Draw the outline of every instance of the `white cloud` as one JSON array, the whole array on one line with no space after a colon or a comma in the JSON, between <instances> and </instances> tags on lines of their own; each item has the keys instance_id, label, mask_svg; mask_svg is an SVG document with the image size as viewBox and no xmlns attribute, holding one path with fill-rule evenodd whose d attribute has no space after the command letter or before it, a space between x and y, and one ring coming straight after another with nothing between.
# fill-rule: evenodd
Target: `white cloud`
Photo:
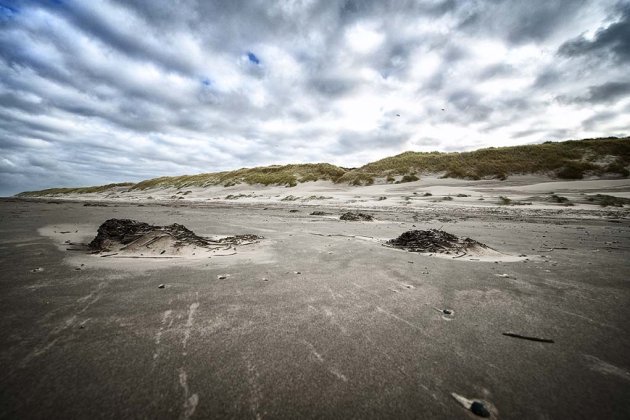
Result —
<instances>
[{"instance_id":1,"label":"white cloud","mask_svg":"<svg viewBox=\"0 0 630 420\"><path fill-rule=\"evenodd\" d=\"M354 166L407 150L456 150L534 142L565 135L573 138L624 134L622 128L630 126L628 97L615 91L613 86L626 86L630 79L614 56L564 55L557 52L563 44L584 35L584 42L596 42L598 30L622 19L616 0L583 3L566 0L494 3L481 0L466 2L408 2L398 7L388 2L337 3L317 0L218 2L187 0L182 2L154 1L149 8L139 1L105 0L88 3L68 0L60 4L18 2L18 12L4 18L0 33L0 178L0 194L27 189L143 179L147 177L224 170L264 164L298 162L325 162Z\"/></svg>"}]
</instances>

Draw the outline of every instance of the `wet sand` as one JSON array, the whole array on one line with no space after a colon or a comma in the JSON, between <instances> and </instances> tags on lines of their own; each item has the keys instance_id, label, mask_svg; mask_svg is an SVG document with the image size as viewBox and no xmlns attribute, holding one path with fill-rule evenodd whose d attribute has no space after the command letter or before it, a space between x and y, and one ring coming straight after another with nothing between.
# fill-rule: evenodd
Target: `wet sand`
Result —
<instances>
[{"instance_id":1,"label":"wet sand","mask_svg":"<svg viewBox=\"0 0 630 420\"><path fill-rule=\"evenodd\" d=\"M288 202L279 204L214 203L109 203L108 207L83 207L83 203L13 200L0 200L0 418L474 418L450 394L487 401L501 418L628 418L630 411L630 222L625 210L439 207L369 210L376 222L342 222L339 208ZM253 249L237 248L237 254L174 261L106 259L66 250L67 235L89 238L103 221L112 218L130 218L157 225L180 223L202 235L256 234L266 237ZM440 228L459 236L469 236L519 260L515 261L467 261L426 256L384 247L380 243L410 229ZM549 339L554 343L535 342L502 335L506 332ZM331 216L309 216L312 210L330 211Z\"/></svg>"}]
</instances>

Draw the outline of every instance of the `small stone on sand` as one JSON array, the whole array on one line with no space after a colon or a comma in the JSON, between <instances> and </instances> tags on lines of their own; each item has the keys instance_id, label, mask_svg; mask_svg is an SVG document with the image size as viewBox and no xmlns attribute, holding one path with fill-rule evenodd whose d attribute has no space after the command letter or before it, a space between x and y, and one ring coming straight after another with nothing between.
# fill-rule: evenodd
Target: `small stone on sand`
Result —
<instances>
[{"instance_id":1,"label":"small stone on sand","mask_svg":"<svg viewBox=\"0 0 630 420\"><path fill-rule=\"evenodd\" d=\"M486 418L490 417L490 413L484 405L484 404L478 401L474 401L471 406L470 409L475 415Z\"/></svg>"}]
</instances>

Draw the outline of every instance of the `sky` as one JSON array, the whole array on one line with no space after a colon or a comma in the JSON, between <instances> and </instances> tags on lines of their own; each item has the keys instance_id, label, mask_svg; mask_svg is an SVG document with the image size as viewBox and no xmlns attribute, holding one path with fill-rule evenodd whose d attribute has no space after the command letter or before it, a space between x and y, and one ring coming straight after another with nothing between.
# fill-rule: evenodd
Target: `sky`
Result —
<instances>
[{"instance_id":1,"label":"sky","mask_svg":"<svg viewBox=\"0 0 630 420\"><path fill-rule=\"evenodd\" d=\"M630 135L630 0L419 0L415 1L347 0L243 0L217 1L195 0L0 0L0 196L49 187L94 185L163 176L210 172L273 164L326 162L350 168L409 150L450 152L557 140Z\"/></svg>"}]
</instances>

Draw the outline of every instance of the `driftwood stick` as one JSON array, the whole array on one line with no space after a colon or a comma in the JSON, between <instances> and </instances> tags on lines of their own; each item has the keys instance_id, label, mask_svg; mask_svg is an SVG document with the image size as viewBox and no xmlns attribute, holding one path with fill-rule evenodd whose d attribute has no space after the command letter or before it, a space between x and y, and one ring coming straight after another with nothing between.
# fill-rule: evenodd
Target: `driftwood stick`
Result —
<instances>
[{"instance_id":1,"label":"driftwood stick","mask_svg":"<svg viewBox=\"0 0 630 420\"><path fill-rule=\"evenodd\" d=\"M532 341L547 343L554 343L554 340L550 339L540 338L539 337L525 336L520 334L509 332L504 332L503 335L516 338Z\"/></svg>"}]
</instances>

